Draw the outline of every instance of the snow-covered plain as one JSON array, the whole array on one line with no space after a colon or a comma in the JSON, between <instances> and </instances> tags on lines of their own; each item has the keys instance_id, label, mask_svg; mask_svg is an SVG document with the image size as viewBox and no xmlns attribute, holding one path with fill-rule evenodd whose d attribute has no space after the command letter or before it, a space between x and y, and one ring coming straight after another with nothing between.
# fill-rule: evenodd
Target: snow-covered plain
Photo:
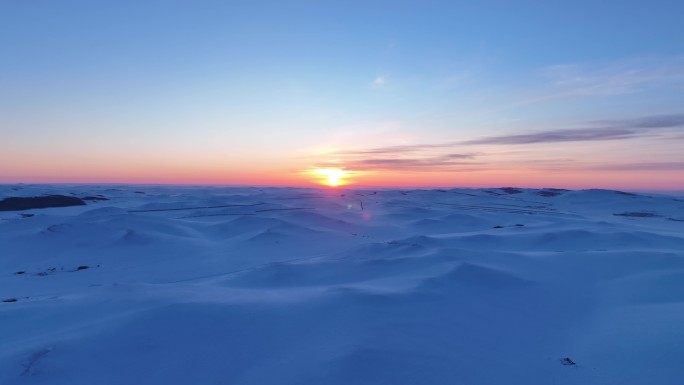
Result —
<instances>
[{"instance_id":1,"label":"snow-covered plain","mask_svg":"<svg viewBox=\"0 0 684 385\"><path fill-rule=\"evenodd\" d=\"M0 384L252 384L451 384L475 385L508 384L684 384L684 201L683 197L638 195L602 190L569 191L524 189L381 190L128 186L0 186L0 197L60 194L82 197L100 194L110 200L91 201L85 206L0 212L0 301L0 316Z\"/></svg>"}]
</instances>

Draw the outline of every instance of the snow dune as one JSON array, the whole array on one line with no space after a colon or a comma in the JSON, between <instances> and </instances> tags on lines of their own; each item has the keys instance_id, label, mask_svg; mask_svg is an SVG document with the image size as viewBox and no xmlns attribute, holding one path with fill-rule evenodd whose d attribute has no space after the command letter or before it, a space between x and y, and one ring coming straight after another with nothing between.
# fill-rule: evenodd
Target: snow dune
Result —
<instances>
[{"instance_id":1,"label":"snow dune","mask_svg":"<svg viewBox=\"0 0 684 385\"><path fill-rule=\"evenodd\" d=\"M0 384L473 384L681 384L684 373L684 201L681 197L629 194L605 190L568 191L547 189L361 190L132 186L0 186L0 198L60 194L78 197L101 196L109 200L87 200L88 205L0 212L0 333Z\"/></svg>"}]
</instances>

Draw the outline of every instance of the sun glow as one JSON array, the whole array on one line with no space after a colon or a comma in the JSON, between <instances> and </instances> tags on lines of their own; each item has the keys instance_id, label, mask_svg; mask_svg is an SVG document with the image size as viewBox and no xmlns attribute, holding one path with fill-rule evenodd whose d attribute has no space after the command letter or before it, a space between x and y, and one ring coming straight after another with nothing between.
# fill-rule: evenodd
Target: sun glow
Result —
<instances>
[{"instance_id":1,"label":"sun glow","mask_svg":"<svg viewBox=\"0 0 684 385\"><path fill-rule=\"evenodd\" d=\"M319 183L327 185L331 187L335 187L347 184L346 178L349 176L349 172L339 168L322 168L313 170L313 173L319 177Z\"/></svg>"}]
</instances>

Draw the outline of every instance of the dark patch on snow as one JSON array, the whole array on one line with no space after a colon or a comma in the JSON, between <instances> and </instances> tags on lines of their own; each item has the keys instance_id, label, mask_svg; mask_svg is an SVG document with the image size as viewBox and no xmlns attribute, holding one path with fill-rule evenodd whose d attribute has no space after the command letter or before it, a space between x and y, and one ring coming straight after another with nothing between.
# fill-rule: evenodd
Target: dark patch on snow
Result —
<instances>
[{"instance_id":1,"label":"dark patch on snow","mask_svg":"<svg viewBox=\"0 0 684 385\"><path fill-rule=\"evenodd\" d=\"M60 267L59 271L62 272L74 272L95 268L99 268L100 266L99 264L95 266L84 265L80 265L77 267L70 270L65 270L65 268L64 267ZM37 273L34 275L41 276L46 276L54 274L58 272L56 267L52 267ZM22 271L14 274L24 274L26 273Z\"/></svg>"},{"instance_id":2,"label":"dark patch on snow","mask_svg":"<svg viewBox=\"0 0 684 385\"><path fill-rule=\"evenodd\" d=\"M562 365L571 366L573 366L578 365L572 359L568 357L565 357L560 359Z\"/></svg>"},{"instance_id":3,"label":"dark patch on snow","mask_svg":"<svg viewBox=\"0 0 684 385\"><path fill-rule=\"evenodd\" d=\"M58 233L62 231L66 228L68 228L66 225L62 224L57 224L47 227L45 231L52 233Z\"/></svg>"},{"instance_id":4,"label":"dark patch on snow","mask_svg":"<svg viewBox=\"0 0 684 385\"><path fill-rule=\"evenodd\" d=\"M661 217L661 216L651 212L625 212L623 213L617 213L612 215L616 216L633 217L648 218Z\"/></svg>"},{"instance_id":5,"label":"dark patch on snow","mask_svg":"<svg viewBox=\"0 0 684 385\"><path fill-rule=\"evenodd\" d=\"M131 210L127 211L133 213L150 212L173 211L191 210L202 209L228 208L233 207L248 207L262 205L266 203L256 203L254 204L231 204L227 205L207 206L190 207L176 208L154 209L149 209Z\"/></svg>"},{"instance_id":6,"label":"dark patch on snow","mask_svg":"<svg viewBox=\"0 0 684 385\"><path fill-rule=\"evenodd\" d=\"M45 195L47 196L31 197L12 197L4 199L0 201L0 211L14 211L34 209L59 207L80 206L87 204L79 198L61 195Z\"/></svg>"},{"instance_id":7,"label":"dark patch on snow","mask_svg":"<svg viewBox=\"0 0 684 385\"><path fill-rule=\"evenodd\" d=\"M34 368L40 360L46 356L50 351L50 349L43 349L36 352L34 352L22 366L24 367L24 372L23 370L22 375L31 375Z\"/></svg>"},{"instance_id":8,"label":"dark patch on snow","mask_svg":"<svg viewBox=\"0 0 684 385\"><path fill-rule=\"evenodd\" d=\"M615 190L614 192L621 195L632 196L638 196L638 194L637 194L626 192Z\"/></svg>"},{"instance_id":9,"label":"dark patch on snow","mask_svg":"<svg viewBox=\"0 0 684 385\"><path fill-rule=\"evenodd\" d=\"M315 210L315 208L305 208L307 207L300 208L294 207L296 208L274 208L270 209L254 210L257 212L279 211L285 211L304 210Z\"/></svg>"},{"instance_id":10,"label":"dark patch on snow","mask_svg":"<svg viewBox=\"0 0 684 385\"><path fill-rule=\"evenodd\" d=\"M523 191L517 188L509 187L503 187L498 189L508 194L518 194L523 193Z\"/></svg>"},{"instance_id":11,"label":"dark patch on snow","mask_svg":"<svg viewBox=\"0 0 684 385\"><path fill-rule=\"evenodd\" d=\"M101 195L97 195L95 196L86 196L80 199L87 201L105 201L110 199Z\"/></svg>"},{"instance_id":12,"label":"dark patch on snow","mask_svg":"<svg viewBox=\"0 0 684 385\"><path fill-rule=\"evenodd\" d=\"M526 225L522 224L513 224L515 225L510 225L506 226L500 225L493 226L493 228L498 229L509 227L523 227Z\"/></svg>"},{"instance_id":13,"label":"dark patch on snow","mask_svg":"<svg viewBox=\"0 0 684 385\"><path fill-rule=\"evenodd\" d=\"M45 271L37 273L36 275L39 276L46 276L52 274L56 272L56 268L50 268Z\"/></svg>"},{"instance_id":14,"label":"dark patch on snow","mask_svg":"<svg viewBox=\"0 0 684 385\"><path fill-rule=\"evenodd\" d=\"M561 192L552 190L539 190L541 191L537 191L536 194L543 197L554 197L562 194Z\"/></svg>"}]
</instances>

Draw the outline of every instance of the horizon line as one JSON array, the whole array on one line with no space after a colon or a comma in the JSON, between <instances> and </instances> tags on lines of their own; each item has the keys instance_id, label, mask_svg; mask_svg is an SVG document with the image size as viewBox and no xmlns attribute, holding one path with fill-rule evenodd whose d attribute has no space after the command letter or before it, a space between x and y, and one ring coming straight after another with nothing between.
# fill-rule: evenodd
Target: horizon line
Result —
<instances>
[{"instance_id":1,"label":"horizon line","mask_svg":"<svg viewBox=\"0 0 684 385\"><path fill-rule=\"evenodd\" d=\"M486 186L455 186L437 185L415 186L405 186L400 185L392 186L382 186L349 184L342 186L333 187L322 185L299 186L295 185L277 185L243 184L201 183L156 183L126 182L9 182L0 182L0 186L14 186L18 185L35 186L96 186L100 185L109 186L136 186L171 187L215 187L238 188L282 188L305 189L332 190L350 190L376 189L389 190L398 189L421 190L460 189L477 190L510 188L532 190L562 190L573 191L600 190L634 192L651 192L684 193L684 189L646 189L624 188L594 187L571 188L563 187L526 187L517 185Z\"/></svg>"}]
</instances>

